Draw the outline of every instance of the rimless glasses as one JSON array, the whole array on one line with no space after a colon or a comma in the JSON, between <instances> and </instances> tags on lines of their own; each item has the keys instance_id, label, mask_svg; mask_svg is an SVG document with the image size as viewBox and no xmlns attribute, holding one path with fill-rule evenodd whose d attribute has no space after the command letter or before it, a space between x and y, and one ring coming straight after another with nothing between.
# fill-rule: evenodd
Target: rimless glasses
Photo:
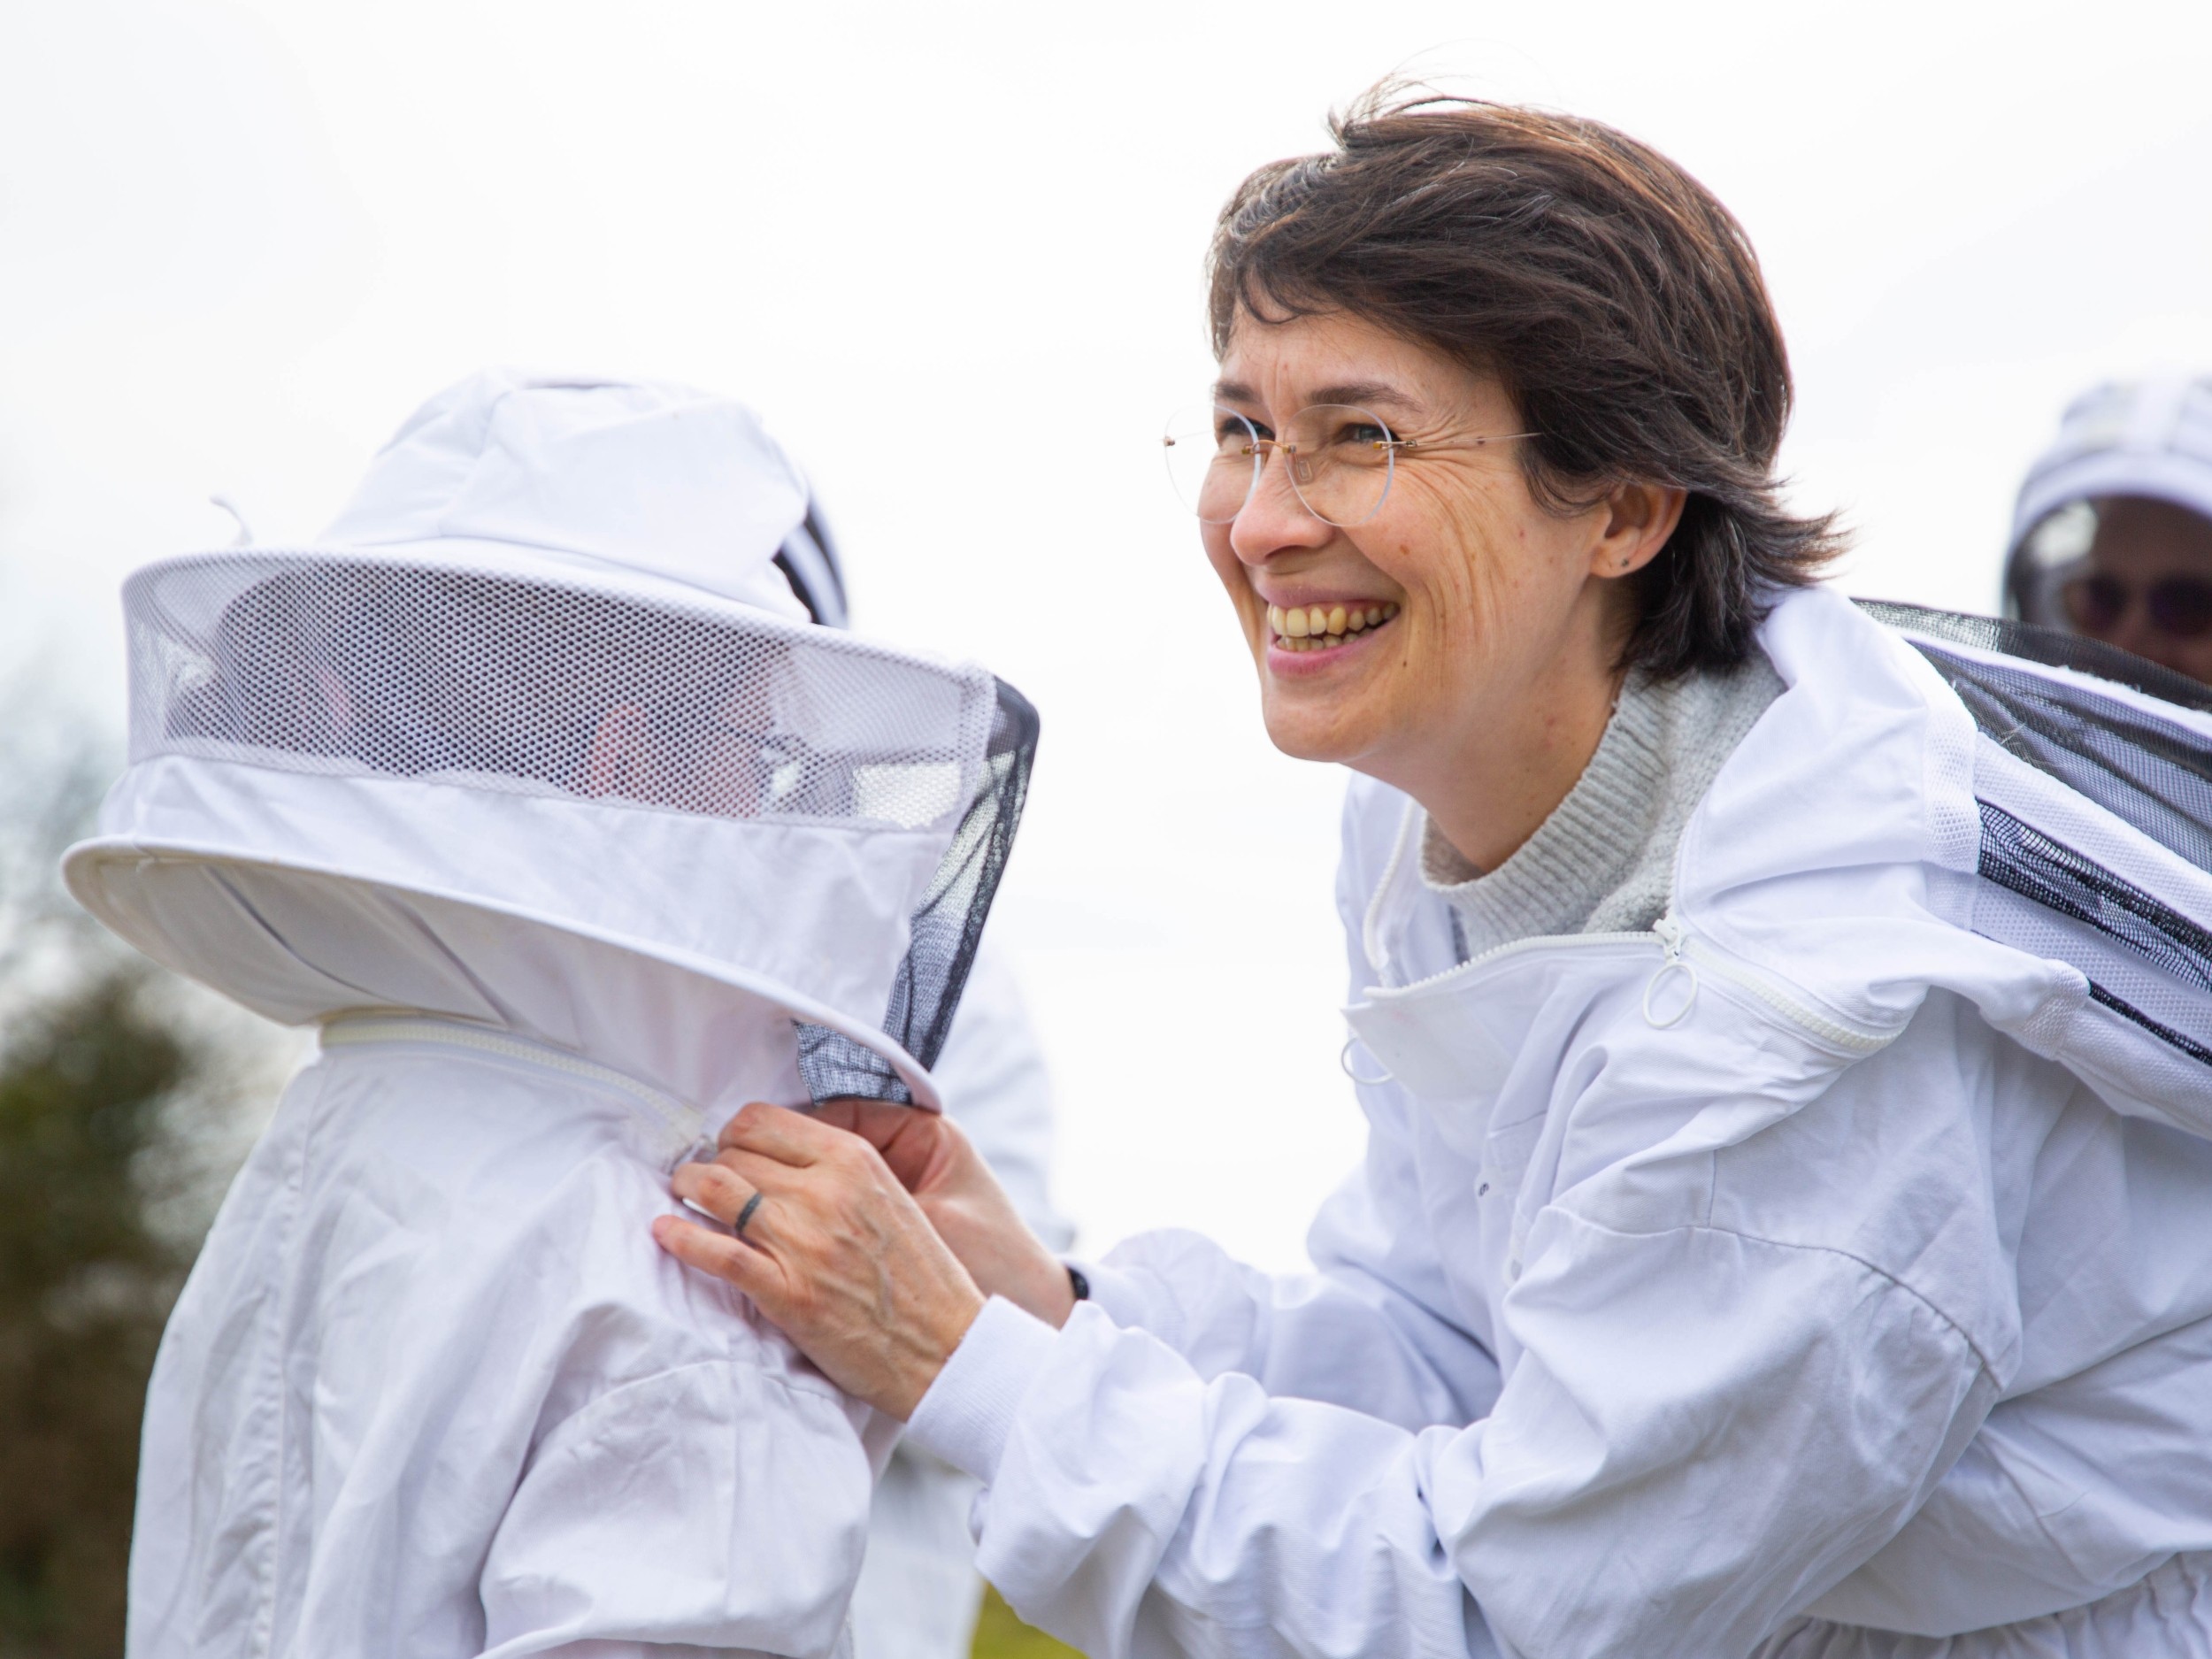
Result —
<instances>
[{"instance_id":1,"label":"rimless glasses","mask_svg":"<svg viewBox=\"0 0 2212 1659\"><path fill-rule=\"evenodd\" d=\"M1286 477L1300 503L1315 516L1339 527L1354 527L1375 518L1389 495L1399 458L1449 449L1479 448L1539 435L1525 433L1440 441L1398 438L1379 415L1356 406L1324 403L1300 410L1278 434L1233 410L1217 404L1199 405L1171 420L1162 440L1171 479L1180 499L1206 524L1228 524L1240 513L1257 487L1271 451L1282 453Z\"/></svg>"}]
</instances>

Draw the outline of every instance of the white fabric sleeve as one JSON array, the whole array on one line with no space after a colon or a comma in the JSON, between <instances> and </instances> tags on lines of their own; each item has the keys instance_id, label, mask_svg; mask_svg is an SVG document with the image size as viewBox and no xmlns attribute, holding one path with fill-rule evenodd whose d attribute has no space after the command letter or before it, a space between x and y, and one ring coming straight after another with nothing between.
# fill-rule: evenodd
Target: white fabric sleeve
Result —
<instances>
[{"instance_id":1,"label":"white fabric sleeve","mask_svg":"<svg viewBox=\"0 0 2212 1659\"><path fill-rule=\"evenodd\" d=\"M1624 1234L1554 1212L1509 1305L1524 1354L1490 1417L1466 1429L1407 1430L1325 1404L1278 1397L1234 1372L1207 1379L1164 1342L1084 1307L1056 1333L1002 1303L980 1320L918 1409L909 1433L982 1479L979 1565L1023 1617L1098 1659L1177 1655L1234 1656L1634 1654L1647 1659L1742 1655L1881 1545L1924 1499L1989 1408L1996 1386L1958 1329L1916 1294L1850 1256L1696 1227Z\"/></svg>"},{"instance_id":2,"label":"white fabric sleeve","mask_svg":"<svg viewBox=\"0 0 2212 1659\"><path fill-rule=\"evenodd\" d=\"M1095 1302L1118 1323L1147 1330L1179 1353L1203 1379L1236 1371L1256 1378L1269 1393L1339 1404L1409 1429L1468 1424L1487 1412L1498 1392L1499 1369L1487 1345L1458 1311L1426 1227L1386 1225L1383 1217L1420 1212L1405 1097L1394 1086L1360 1090L1371 1125L1367 1157L1319 1211L1307 1241L1317 1272L1272 1276L1242 1264L1199 1234L1171 1229L1136 1236L1085 1269Z\"/></svg>"},{"instance_id":3,"label":"white fabric sleeve","mask_svg":"<svg viewBox=\"0 0 2212 1659\"><path fill-rule=\"evenodd\" d=\"M555 1655L569 1659L666 1659L670 1649L756 1650L781 1655L828 1655L837 1647L863 1552L873 1472L850 1408L833 1397L739 1363L716 1360L660 1374L608 1393L558 1425L535 1452L496 1532L480 1579L488 1659Z\"/></svg>"},{"instance_id":4,"label":"white fabric sleeve","mask_svg":"<svg viewBox=\"0 0 2212 1659\"><path fill-rule=\"evenodd\" d=\"M1408 1429L1469 1424L1486 1412L1496 1396L1500 1377L1484 1310L1463 1309L1444 1269L1432 1232L1417 1220L1425 1210L1418 1179L1415 1102L1394 1082L1355 1088L1370 1131L1363 1161L1323 1206L1307 1236L1315 1273L1271 1276L1239 1263L1198 1235L1173 1230L1140 1235L1084 1267L1095 1302L1116 1323L1148 1330L1181 1355L1203 1379L1234 1371L1256 1378L1269 1393L1342 1405ZM1401 796L1385 800L1379 811L1356 783L1347 798L1336 901L1347 939L1348 981L1356 998L1369 978L1358 943L1365 898L1397 823Z\"/></svg>"}]
</instances>

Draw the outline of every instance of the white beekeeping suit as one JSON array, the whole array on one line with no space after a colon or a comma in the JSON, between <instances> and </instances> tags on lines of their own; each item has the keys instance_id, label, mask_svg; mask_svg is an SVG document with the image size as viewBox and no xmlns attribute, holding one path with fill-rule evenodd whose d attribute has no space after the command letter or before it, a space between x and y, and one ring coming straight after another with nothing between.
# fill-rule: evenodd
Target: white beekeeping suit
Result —
<instances>
[{"instance_id":1,"label":"white beekeeping suit","mask_svg":"<svg viewBox=\"0 0 2212 1659\"><path fill-rule=\"evenodd\" d=\"M859 1659L964 1659L972 1646L982 1593L968 1516L978 1485L972 1477L902 1441L875 1488L865 1563L853 1603L854 1634ZM1053 1249L1071 1243L1073 1231L1050 1202L1048 1178L1053 1127L1050 1077L1010 968L987 937L979 949L944 1049L933 1068L945 1107L990 1166L1030 1227ZM802 526L786 539L777 561L814 620L836 628L849 625L848 588L841 563L822 517L810 504Z\"/></svg>"},{"instance_id":2,"label":"white beekeeping suit","mask_svg":"<svg viewBox=\"0 0 2212 1659\"><path fill-rule=\"evenodd\" d=\"M449 390L403 426L321 546L193 555L142 570L125 588L133 672L132 764L66 869L79 899L147 953L278 1020L320 1026L322 1040L230 1194L166 1333L150 1392L131 1578L132 1655L825 1655L839 1649L889 1425L842 1397L735 1295L683 1274L649 1238L669 1173L741 1103L864 1094L937 1106L932 1076L1018 814L1036 725L1025 703L989 676L814 626L770 561L805 508L796 472L742 408L680 388L491 374Z\"/></svg>"}]
</instances>

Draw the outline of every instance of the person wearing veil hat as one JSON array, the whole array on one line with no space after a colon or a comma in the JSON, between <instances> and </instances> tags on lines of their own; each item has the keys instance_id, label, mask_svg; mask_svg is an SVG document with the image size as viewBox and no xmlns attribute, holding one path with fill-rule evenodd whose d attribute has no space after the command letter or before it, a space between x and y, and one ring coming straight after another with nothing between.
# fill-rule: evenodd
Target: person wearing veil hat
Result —
<instances>
[{"instance_id":1,"label":"person wearing veil hat","mask_svg":"<svg viewBox=\"0 0 2212 1659\"><path fill-rule=\"evenodd\" d=\"M799 473L741 405L677 387L488 373L449 389L405 424L320 543L189 555L141 570L124 589L132 666L131 764L65 869L73 892L104 922L158 961L320 1039L227 1199L165 1334L149 1394L130 1587L133 1656L846 1652L872 1491L896 1425L837 1391L739 1295L687 1279L654 1248L640 1220L667 1210L666 1174L745 1101L800 1105L854 1094L935 1110L941 1056L1020 810L1037 730L1027 703L986 672L874 644L813 623L776 557L807 511Z\"/></svg>"},{"instance_id":2,"label":"person wearing veil hat","mask_svg":"<svg viewBox=\"0 0 2212 1659\"><path fill-rule=\"evenodd\" d=\"M2084 392L2069 404L2055 440L2029 469L2017 496L2004 576L2006 614L2117 647L2202 684L2212 684L2212 374L2107 381Z\"/></svg>"}]
</instances>

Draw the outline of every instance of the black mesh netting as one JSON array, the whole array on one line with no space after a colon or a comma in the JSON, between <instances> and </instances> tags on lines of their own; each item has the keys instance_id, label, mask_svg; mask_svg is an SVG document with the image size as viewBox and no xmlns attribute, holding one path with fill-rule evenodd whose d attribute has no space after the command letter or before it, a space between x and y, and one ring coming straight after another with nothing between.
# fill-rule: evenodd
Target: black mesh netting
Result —
<instances>
[{"instance_id":1,"label":"black mesh netting","mask_svg":"<svg viewBox=\"0 0 2212 1659\"><path fill-rule=\"evenodd\" d=\"M1965 703L1982 731L2006 749L2110 810L2202 870L2212 871L2212 740L2184 726L2077 683L1951 652L1924 638L1914 641ZM1946 619L1945 636L2016 657L2027 655L2015 645L2033 645L2039 653L2028 659L2113 680L2185 708L2212 710L2212 691L2111 647L2027 625L1892 606L1869 606L1875 615L1916 632L1929 633L1928 618Z\"/></svg>"},{"instance_id":2,"label":"black mesh netting","mask_svg":"<svg viewBox=\"0 0 2212 1659\"><path fill-rule=\"evenodd\" d=\"M2114 646L2051 627L1893 602L1860 601L1860 608L1877 619L1906 633L1947 640L2040 664L2068 669L2126 687L2177 706L2200 711L2212 711L2212 689L2193 680Z\"/></svg>"},{"instance_id":3,"label":"black mesh netting","mask_svg":"<svg viewBox=\"0 0 2212 1659\"><path fill-rule=\"evenodd\" d=\"M134 576L125 590L132 665L132 760L185 753L299 772L423 777L499 793L599 797L625 804L717 818L954 827L950 846L916 912L884 1029L926 1067L941 1052L1019 823L1040 724L1021 695L979 672L941 667L826 629L803 629L549 580L367 558L254 551L175 561ZM910 1099L886 1061L823 1027L801 1026L801 1069L817 1101L843 1094Z\"/></svg>"},{"instance_id":4,"label":"black mesh netting","mask_svg":"<svg viewBox=\"0 0 2212 1659\"><path fill-rule=\"evenodd\" d=\"M1021 694L1001 680L981 787L974 795L924 900L911 918L912 942L891 995L882 1028L926 1068L935 1064L946 1041L1018 828L1030 780L1040 728L1039 715ZM882 1056L834 1031L802 1025L799 1070L817 1102L837 1097L859 1097L910 1102L911 1094Z\"/></svg>"},{"instance_id":5,"label":"black mesh netting","mask_svg":"<svg viewBox=\"0 0 2212 1659\"><path fill-rule=\"evenodd\" d=\"M1907 634L1962 698L1984 735L2203 871L2212 872L2212 737L2081 681L2036 672L2028 664L2059 668L2123 686L2185 710L2212 711L2212 690L2116 648L2032 625L1893 604L1867 603L1869 613ZM1980 877L2088 931L2099 943L2070 956L2090 979L2093 997L2199 1061L2212 1064L2210 1049L2113 990L2115 950L2148 972L2159 1001L2193 1011L2212 1010L2212 933L2155 895L1985 800L1982 802ZM1988 661L1942 648L1947 639L2019 661ZM2064 954L2064 940L2055 932L2030 942L2047 954Z\"/></svg>"},{"instance_id":6,"label":"black mesh netting","mask_svg":"<svg viewBox=\"0 0 2212 1659\"><path fill-rule=\"evenodd\" d=\"M1988 880L2093 930L2103 939L2135 955L2174 985L2199 996L2212 995L2212 933L2149 893L1993 805L1979 804L1982 830L1978 873ZM2093 974L2093 993L2102 1002L2204 1060L2212 1061L2212 1053L2099 986Z\"/></svg>"}]
</instances>

